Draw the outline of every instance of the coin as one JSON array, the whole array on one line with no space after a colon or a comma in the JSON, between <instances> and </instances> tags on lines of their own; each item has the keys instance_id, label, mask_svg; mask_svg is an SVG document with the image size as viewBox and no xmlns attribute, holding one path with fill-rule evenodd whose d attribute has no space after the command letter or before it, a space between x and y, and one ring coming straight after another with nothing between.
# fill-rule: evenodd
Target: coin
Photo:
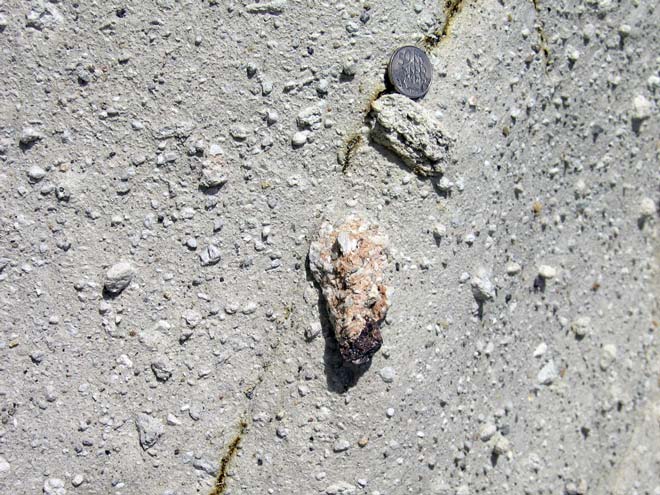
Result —
<instances>
[{"instance_id":1,"label":"coin","mask_svg":"<svg viewBox=\"0 0 660 495\"><path fill-rule=\"evenodd\" d=\"M430 86L432 79L432 66L428 57L424 51L414 46L404 46L397 49L391 57L388 67L388 77L391 84L396 91L412 99L417 99L423 97L427 92Z\"/></svg>"}]
</instances>

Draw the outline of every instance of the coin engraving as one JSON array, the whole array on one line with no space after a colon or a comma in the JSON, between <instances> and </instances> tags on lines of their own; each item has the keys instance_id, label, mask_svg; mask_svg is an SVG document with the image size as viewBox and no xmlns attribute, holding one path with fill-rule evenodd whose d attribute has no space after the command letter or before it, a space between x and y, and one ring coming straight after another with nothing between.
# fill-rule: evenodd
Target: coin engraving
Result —
<instances>
[{"instance_id":1,"label":"coin engraving","mask_svg":"<svg viewBox=\"0 0 660 495\"><path fill-rule=\"evenodd\" d=\"M415 99L423 97L429 89L432 78L432 67L429 59L425 52L414 46L405 46L396 50L392 56L388 68L388 75L390 82L396 91L410 98Z\"/></svg>"}]
</instances>

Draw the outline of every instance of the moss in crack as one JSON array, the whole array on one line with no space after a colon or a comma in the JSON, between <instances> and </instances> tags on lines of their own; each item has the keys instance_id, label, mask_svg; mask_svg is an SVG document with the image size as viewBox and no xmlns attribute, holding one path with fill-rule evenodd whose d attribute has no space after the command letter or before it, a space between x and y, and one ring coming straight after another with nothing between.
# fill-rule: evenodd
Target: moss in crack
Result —
<instances>
[{"instance_id":1,"label":"moss in crack","mask_svg":"<svg viewBox=\"0 0 660 495\"><path fill-rule=\"evenodd\" d=\"M357 131L350 134L345 140L337 155L337 159L342 168L342 172L346 173L351 166L351 162L357 152L364 142L364 136ZM374 86L370 93L363 111L363 122L367 127L371 127L372 111L372 104L384 94L391 92L391 89L388 84L386 73L384 73L384 82L380 82Z\"/></svg>"},{"instance_id":2,"label":"moss in crack","mask_svg":"<svg viewBox=\"0 0 660 495\"><path fill-rule=\"evenodd\" d=\"M239 432L233 439L228 446L226 451L220 462L219 473L214 484L213 490L208 495L220 495L224 494L227 487L227 472L232 461L236 455L242 439L248 425L245 420L241 420L239 424Z\"/></svg>"},{"instance_id":3,"label":"moss in crack","mask_svg":"<svg viewBox=\"0 0 660 495\"><path fill-rule=\"evenodd\" d=\"M365 109L365 120L368 119L372 109L372 104L381 96L391 90L386 83L379 83L372 91L367 102ZM387 76L384 77L385 81L387 82Z\"/></svg>"},{"instance_id":4,"label":"moss in crack","mask_svg":"<svg viewBox=\"0 0 660 495\"><path fill-rule=\"evenodd\" d=\"M539 48L544 58L546 68L552 66L553 62L547 39L547 36L544 29L544 24L540 17L541 11L540 4L540 0L531 0L535 11L536 12L538 21L536 26L536 30L539 37Z\"/></svg>"},{"instance_id":5,"label":"moss in crack","mask_svg":"<svg viewBox=\"0 0 660 495\"><path fill-rule=\"evenodd\" d=\"M358 133L354 133L349 136L344 143L338 155L338 161L342 168L342 172L346 173L350 166L353 158L365 140L362 135Z\"/></svg>"},{"instance_id":6,"label":"moss in crack","mask_svg":"<svg viewBox=\"0 0 660 495\"><path fill-rule=\"evenodd\" d=\"M465 0L446 0L444 8L445 18L443 25L424 37L421 43L424 49L428 52L433 51L440 43L443 39L447 37L450 33L454 18L461 10Z\"/></svg>"}]
</instances>

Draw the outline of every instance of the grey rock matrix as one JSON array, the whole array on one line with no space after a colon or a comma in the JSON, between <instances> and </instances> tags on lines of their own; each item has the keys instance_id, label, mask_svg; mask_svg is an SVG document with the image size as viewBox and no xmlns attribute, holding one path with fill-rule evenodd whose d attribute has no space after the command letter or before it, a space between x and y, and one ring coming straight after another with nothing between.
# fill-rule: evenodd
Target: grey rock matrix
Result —
<instances>
[{"instance_id":1,"label":"grey rock matrix","mask_svg":"<svg viewBox=\"0 0 660 495\"><path fill-rule=\"evenodd\" d=\"M326 2L267 0L116 2L5 0L0 8L0 494L170 495L249 494L654 494L660 489L658 256L660 46L657 2L646 0L484 1L416 1ZM395 291L381 331L384 345L359 372L345 366L309 267L307 253L325 218L342 219L353 211L370 220L389 238L388 284ZM382 91L389 56L403 44L423 47L434 68L429 94L412 104ZM389 101L401 133L375 132L372 103ZM432 146L438 130L451 142L444 155ZM351 144L345 168L336 153Z\"/></svg>"}]
</instances>

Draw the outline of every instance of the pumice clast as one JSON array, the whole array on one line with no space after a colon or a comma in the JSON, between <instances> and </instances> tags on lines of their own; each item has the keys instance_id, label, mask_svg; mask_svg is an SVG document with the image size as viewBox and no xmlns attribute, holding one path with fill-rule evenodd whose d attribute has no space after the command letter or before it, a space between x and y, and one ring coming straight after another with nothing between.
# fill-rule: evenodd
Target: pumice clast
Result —
<instances>
[{"instance_id":1,"label":"pumice clast","mask_svg":"<svg viewBox=\"0 0 660 495\"><path fill-rule=\"evenodd\" d=\"M388 262L388 241L386 236L380 232L379 227L352 215L334 225L327 222L322 224L317 239L311 243L309 254L310 268L322 291L342 358L346 363L363 364L369 361L382 345L382 338L380 327L386 316L390 303L391 289L384 283L384 275Z\"/></svg>"}]
</instances>

